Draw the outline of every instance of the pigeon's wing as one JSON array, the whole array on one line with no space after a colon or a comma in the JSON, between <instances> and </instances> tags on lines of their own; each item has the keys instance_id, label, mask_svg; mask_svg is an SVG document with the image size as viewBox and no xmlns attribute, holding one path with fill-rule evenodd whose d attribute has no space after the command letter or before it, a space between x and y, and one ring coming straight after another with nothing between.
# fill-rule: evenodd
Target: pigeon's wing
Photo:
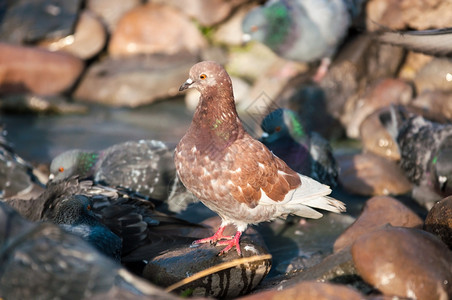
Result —
<instances>
[{"instance_id":1,"label":"pigeon's wing","mask_svg":"<svg viewBox=\"0 0 452 300\"><path fill-rule=\"evenodd\" d=\"M430 55L441 56L450 56L452 53L452 27L448 28L417 31L397 31L383 30L376 35L378 40L384 43L388 43L394 45L401 46L409 50L420 52Z\"/></svg>"},{"instance_id":2,"label":"pigeon's wing","mask_svg":"<svg viewBox=\"0 0 452 300\"><path fill-rule=\"evenodd\" d=\"M174 179L175 173L175 168L173 160L173 154L162 142L156 141L143 141L136 142L128 142L113 146L106 150L97 171L95 179L97 182L104 183L110 186L128 188L133 191L150 197L157 200L163 200L168 196L170 188L170 182Z\"/></svg>"}]
</instances>

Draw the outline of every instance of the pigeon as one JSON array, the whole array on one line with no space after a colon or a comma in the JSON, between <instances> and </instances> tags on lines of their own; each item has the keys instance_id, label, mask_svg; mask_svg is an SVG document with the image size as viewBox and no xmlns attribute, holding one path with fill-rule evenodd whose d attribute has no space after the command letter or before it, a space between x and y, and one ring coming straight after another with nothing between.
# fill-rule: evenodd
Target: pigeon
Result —
<instances>
[{"instance_id":1,"label":"pigeon","mask_svg":"<svg viewBox=\"0 0 452 300\"><path fill-rule=\"evenodd\" d=\"M314 132L308 133L302 123L297 114L292 110L285 108L280 108L271 112L262 120L261 125L263 132L260 141L277 156L286 162L290 168L299 173L310 177L318 181L331 187L336 187L338 178L338 165L333 155L331 146L323 137Z\"/></svg>"},{"instance_id":2,"label":"pigeon","mask_svg":"<svg viewBox=\"0 0 452 300\"><path fill-rule=\"evenodd\" d=\"M286 59L309 63L321 60L321 64L314 78L317 82L325 75L332 58L348 33L352 20L360 14L362 3L366 0L270 0L263 5L255 8L246 15L242 23L243 38L245 42L252 40L262 43L274 51L277 55Z\"/></svg>"},{"instance_id":3,"label":"pigeon","mask_svg":"<svg viewBox=\"0 0 452 300\"><path fill-rule=\"evenodd\" d=\"M202 228L199 225L156 211L152 202L136 197L131 197L126 193L116 189L93 184L92 181L79 181L76 175L67 179L49 182L46 190L36 201L45 203L41 215L41 220L60 225L65 230L81 237L94 246L102 253L118 261L125 263L138 262L152 258L174 246L189 244L196 239L188 236L192 230Z\"/></svg>"},{"instance_id":4,"label":"pigeon","mask_svg":"<svg viewBox=\"0 0 452 300\"><path fill-rule=\"evenodd\" d=\"M297 173L288 167L286 163L274 155L260 142L252 137L245 131L236 111L231 80L225 69L218 63L211 61L196 63L189 71L189 78L180 86L179 91L194 87L201 95L190 126L176 147L174 159L178 175L185 187L195 195L201 202L220 216L222 221L220 227L213 236L195 241L195 245L208 242L227 246L218 254L221 255L236 247L237 254L241 257L240 237L249 224L255 224L291 214L309 218L320 218L323 214L312 208L317 208L338 213L345 211L345 204L328 196L331 192L330 188L306 176ZM222 233L228 224L236 225L237 230L234 236L226 236Z\"/></svg>"},{"instance_id":5,"label":"pigeon","mask_svg":"<svg viewBox=\"0 0 452 300\"><path fill-rule=\"evenodd\" d=\"M400 166L408 178L415 186L413 190L413 197L419 202L429 209L438 201L444 197L452 195L452 124L441 124L430 121L419 115L407 112L402 106L391 106L388 112L383 112L380 116L380 120L393 138L397 143L400 153Z\"/></svg>"},{"instance_id":6,"label":"pigeon","mask_svg":"<svg viewBox=\"0 0 452 300\"><path fill-rule=\"evenodd\" d=\"M173 153L164 142L153 140L142 140L138 141L130 141L113 145L101 151L88 151L77 149L67 151L62 153L53 159L50 166L50 179L55 180L66 179L74 175L78 175L80 179L92 179L94 182L113 187L120 187L128 189L132 193L136 193L150 198L160 204L166 202L172 212L178 212L186 208L189 203L196 201L185 189L176 176L175 167L173 161Z\"/></svg>"},{"instance_id":7,"label":"pigeon","mask_svg":"<svg viewBox=\"0 0 452 300\"><path fill-rule=\"evenodd\" d=\"M155 287L130 273L113 260L103 255L85 241L74 235L66 232L54 224L42 222L38 223L28 221L18 214L14 209L0 200L0 292L2 299L149 299L152 295L154 299L172 299L176 298Z\"/></svg>"}]
</instances>

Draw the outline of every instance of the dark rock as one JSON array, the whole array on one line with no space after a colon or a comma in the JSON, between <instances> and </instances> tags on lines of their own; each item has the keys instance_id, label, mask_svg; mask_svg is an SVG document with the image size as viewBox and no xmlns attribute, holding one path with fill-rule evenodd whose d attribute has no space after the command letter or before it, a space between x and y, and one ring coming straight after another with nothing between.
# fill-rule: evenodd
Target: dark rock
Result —
<instances>
[{"instance_id":1,"label":"dark rock","mask_svg":"<svg viewBox=\"0 0 452 300\"><path fill-rule=\"evenodd\" d=\"M82 0L76 0L62 1L60 0L18 0L14 1L6 1L5 13L2 20L0 17L0 41L8 42L18 44L29 42L35 42L45 38L57 38L67 36L71 34L78 17L78 11Z\"/></svg>"},{"instance_id":2,"label":"dark rock","mask_svg":"<svg viewBox=\"0 0 452 300\"><path fill-rule=\"evenodd\" d=\"M358 218L336 241L334 245L335 252L352 245L354 241L363 235L389 224L393 226L412 227L421 228L423 220L407 207L394 198L385 196L376 196L368 200L365 205L361 214Z\"/></svg>"},{"instance_id":3,"label":"dark rock","mask_svg":"<svg viewBox=\"0 0 452 300\"><path fill-rule=\"evenodd\" d=\"M356 268L363 279L386 295L418 299L448 299L452 294L452 253L447 246L432 234L418 229L397 227L387 227L370 233L359 238L352 246L352 255Z\"/></svg>"},{"instance_id":4,"label":"dark rock","mask_svg":"<svg viewBox=\"0 0 452 300\"><path fill-rule=\"evenodd\" d=\"M452 248L452 195L436 203L431 209L427 215L424 225L424 229L440 238L451 250Z\"/></svg>"}]
</instances>

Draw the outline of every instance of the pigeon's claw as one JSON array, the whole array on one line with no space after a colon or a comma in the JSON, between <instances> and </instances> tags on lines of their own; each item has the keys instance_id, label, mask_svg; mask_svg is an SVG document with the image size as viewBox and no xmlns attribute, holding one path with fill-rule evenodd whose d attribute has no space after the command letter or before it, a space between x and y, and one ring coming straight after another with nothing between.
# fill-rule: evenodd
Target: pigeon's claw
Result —
<instances>
[{"instance_id":1,"label":"pigeon's claw","mask_svg":"<svg viewBox=\"0 0 452 300\"><path fill-rule=\"evenodd\" d=\"M241 231L237 231L234 237L231 237L231 239L217 242L216 246L221 245L226 245L226 247L218 254L219 256L223 254L228 252L230 250L235 246L237 251L238 256L242 256L239 241L240 243L240 238L242 234L242 232Z\"/></svg>"}]
</instances>

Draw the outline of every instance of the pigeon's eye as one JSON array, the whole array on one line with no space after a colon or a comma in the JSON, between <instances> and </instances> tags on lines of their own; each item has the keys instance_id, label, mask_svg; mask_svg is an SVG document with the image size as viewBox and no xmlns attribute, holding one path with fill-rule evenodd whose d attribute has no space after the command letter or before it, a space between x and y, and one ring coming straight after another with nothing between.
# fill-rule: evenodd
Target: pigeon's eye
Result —
<instances>
[{"instance_id":1,"label":"pigeon's eye","mask_svg":"<svg viewBox=\"0 0 452 300\"><path fill-rule=\"evenodd\" d=\"M251 32L255 32L258 31L259 27L255 25L251 26L250 30Z\"/></svg>"},{"instance_id":2,"label":"pigeon's eye","mask_svg":"<svg viewBox=\"0 0 452 300\"><path fill-rule=\"evenodd\" d=\"M59 167L58 171L62 173L63 171L64 173L64 167Z\"/></svg>"},{"instance_id":3,"label":"pigeon's eye","mask_svg":"<svg viewBox=\"0 0 452 300\"><path fill-rule=\"evenodd\" d=\"M275 132L277 132L281 131L281 127L279 126L278 125L275 129Z\"/></svg>"},{"instance_id":4,"label":"pigeon's eye","mask_svg":"<svg viewBox=\"0 0 452 300\"><path fill-rule=\"evenodd\" d=\"M90 204L88 204L86 208L88 209L86 210L91 210L91 208L92 208Z\"/></svg>"},{"instance_id":5,"label":"pigeon's eye","mask_svg":"<svg viewBox=\"0 0 452 300\"><path fill-rule=\"evenodd\" d=\"M201 79L203 80L207 78L207 75L205 74L201 74L200 76L200 80Z\"/></svg>"}]
</instances>

